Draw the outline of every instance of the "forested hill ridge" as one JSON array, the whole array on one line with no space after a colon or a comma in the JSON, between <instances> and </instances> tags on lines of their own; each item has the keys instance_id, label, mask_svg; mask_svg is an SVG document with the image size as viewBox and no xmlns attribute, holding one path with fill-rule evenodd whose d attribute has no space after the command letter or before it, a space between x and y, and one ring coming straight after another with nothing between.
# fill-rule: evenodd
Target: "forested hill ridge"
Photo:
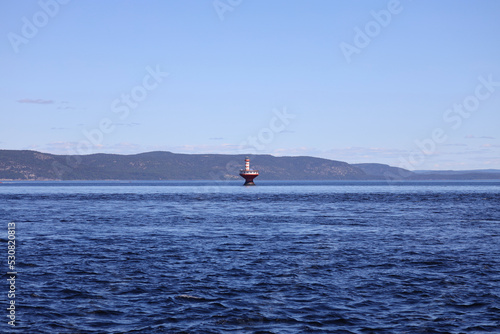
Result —
<instances>
[{"instance_id":1,"label":"forested hill ridge","mask_svg":"<svg viewBox=\"0 0 500 334\"><path fill-rule=\"evenodd\" d=\"M0 179L7 180L223 180L240 179L239 170L244 167L245 155L195 154L177 154L169 152L152 152L130 155L104 154L80 155L56 155L32 151L0 150ZM308 157L276 157L269 155L253 155L251 163L251 167L260 171L259 180L329 180L362 179L366 177L366 173L359 169L344 162Z\"/></svg>"},{"instance_id":2,"label":"forested hill ridge","mask_svg":"<svg viewBox=\"0 0 500 334\"><path fill-rule=\"evenodd\" d=\"M27 150L0 150L0 180L240 180L239 171L243 167L245 155L199 154L179 154L168 152L152 152L129 155L107 154L77 155L57 155ZM277 157L269 155L251 155L251 169L258 169L260 173L259 180L373 180L474 179L500 179L500 172L490 171L484 173L473 171L464 174L458 173L414 173L407 170L382 164L349 164L345 162L312 157Z\"/></svg>"}]
</instances>

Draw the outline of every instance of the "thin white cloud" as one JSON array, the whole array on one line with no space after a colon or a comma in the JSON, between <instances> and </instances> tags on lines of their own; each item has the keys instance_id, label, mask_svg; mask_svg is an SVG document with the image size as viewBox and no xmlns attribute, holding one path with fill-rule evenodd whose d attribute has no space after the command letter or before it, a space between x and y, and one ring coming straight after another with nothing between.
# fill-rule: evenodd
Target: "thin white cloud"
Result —
<instances>
[{"instance_id":1,"label":"thin white cloud","mask_svg":"<svg viewBox=\"0 0 500 334\"><path fill-rule=\"evenodd\" d=\"M490 136L480 136L470 135L466 135L465 138L468 139L491 139L493 140L497 138Z\"/></svg>"},{"instance_id":2,"label":"thin white cloud","mask_svg":"<svg viewBox=\"0 0 500 334\"><path fill-rule=\"evenodd\" d=\"M110 145L90 145L85 141L81 142L71 141L59 141L48 143L42 146L37 146L37 150L44 152L56 154L84 154L105 153L128 154L139 153L143 152L143 148L139 145L128 143L121 143Z\"/></svg>"},{"instance_id":3,"label":"thin white cloud","mask_svg":"<svg viewBox=\"0 0 500 334\"><path fill-rule=\"evenodd\" d=\"M448 144L441 144L441 146L456 147L466 147L469 145L462 143L450 143Z\"/></svg>"},{"instance_id":4,"label":"thin white cloud","mask_svg":"<svg viewBox=\"0 0 500 334\"><path fill-rule=\"evenodd\" d=\"M133 127L141 125L142 124L135 122L131 122L133 123L113 123L113 125L118 126Z\"/></svg>"},{"instance_id":5,"label":"thin white cloud","mask_svg":"<svg viewBox=\"0 0 500 334\"><path fill-rule=\"evenodd\" d=\"M62 102L58 102L58 106L57 109L60 110L74 110L78 109L78 108L72 105L71 105L69 101L60 101Z\"/></svg>"},{"instance_id":6,"label":"thin white cloud","mask_svg":"<svg viewBox=\"0 0 500 334\"><path fill-rule=\"evenodd\" d=\"M49 153L60 154L74 154L78 144L78 142L70 142L58 141L56 142L52 142L45 145L43 147L39 146L38 147L40 151Z\"/></svg>"},{"instance_id":7,"label":"thin white cloud","mask_svg":"<svg viewBox=\"0 0 500 334\"><path fill-rule=\"evenodd\" d=\"M17 100L18 103L22 103L37 104L51 104L56 103L52 100L36 99L25 98L23 99Z\"/></svg>"}]
</instances>

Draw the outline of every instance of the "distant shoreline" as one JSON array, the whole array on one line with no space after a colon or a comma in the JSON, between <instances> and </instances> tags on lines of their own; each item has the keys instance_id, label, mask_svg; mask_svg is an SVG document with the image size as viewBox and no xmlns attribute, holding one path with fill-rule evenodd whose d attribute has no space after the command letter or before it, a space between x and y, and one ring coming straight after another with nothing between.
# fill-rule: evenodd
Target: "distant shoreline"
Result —
<instances>
[{"instance_id":1,"label":"distant shoreline","mask_svg":"<svg viewBox=\"0 0 500 334\"><path fill-rule=\"evenodd\" d=\"M0 181L216 181L220 182L244 180L239 176L239 169L243 167L245 155L205 154L181 154L160 151L128 155L108 154L76 155L57 155L28 150L0 150ZM269 155L251 155L254 167L261 171L256 181L300 181L371 181L446 181L469 181L500 180L500 170L493 169L458 171L410 171L405 169L377 163L350 164L345 162L308 156L280 157Z\"/></svg>"}]
</instances>

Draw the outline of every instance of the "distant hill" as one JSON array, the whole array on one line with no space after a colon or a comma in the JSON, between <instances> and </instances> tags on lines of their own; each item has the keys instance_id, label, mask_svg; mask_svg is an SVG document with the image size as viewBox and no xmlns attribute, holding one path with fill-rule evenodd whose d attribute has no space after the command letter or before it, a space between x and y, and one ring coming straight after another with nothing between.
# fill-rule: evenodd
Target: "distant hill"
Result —
<instances>
[{"instance_id":1,"label":"distant hill","mask_svg":"<svg viewBox=\"0 0 500 334\"><path fill-rule=\"evenodd\" d=\"M421 170L411 171L404 169L383 164L371 163L364 163L362 164L353 164L351 165L361 169L369 176L377 178L382 178L386 180L396 181L401 180L483 180L496 180L500 179L500 170L493 169L475 170L464 170L460 171L448 170L440 170L436 171L432 170Z\"/></svg>"},{"instance_id":2,"label":"distant hill","mask_svg":"<svg viewBox=\"0 0 500 334\"><path fill-rule=\"evenodd\" d=\"M57 155L27 150L0 150L0 180L240 180L239 171L243 167L245 155L197 154L179 154L168 152L152 152L129 155L105 154L79 155ZM354 164L333 160L311 157L277 157L269 155L252 155L251 168L260 170L259 180L473 180L500 179L500 170L461 171L422 171L412 172L404 169L376 163Z\"/></svg>"},{"instance_id":3,"label":"distant hill","mask_svg":"<svg viewBox=\"0 0 500 334\"><path fill-rule=\"evenodd\" d=\"M414 173L419 174L436 174L448 175L471 174L471 173L478 174L500 174L500 169L481 169L477 170L417 170L413 171Z\"/></svg>"},{"instance_id":4,"label":"distant hill","mask_svg":"<svg viewBox=\"0 0 500 334\"><path fill-rule=\"evenodd\" d=\"M177 154L169 152L152 152L132 155L98 154L80 156L62 155L56 155L31 151L0 150L0 179L9 180L220 180L241 179L239 175L239 169L243 168L245 155L193 154ZM365 179L367 174L361 170L344 162L310 157L276 157L269 155L254 155L252 159L252 168L260 171L259 180L332 180Z\"/></svg>"},{"instance_id":5,"label":"distant hill","mask_svg":"<svg viewBox=\"0 0 500 334\"><path fill-rule=\"evenodd\" d=\"M384 164L374 163L362 163L360 164L352 164L352 165L364 171L367 175L372 177L379 178L382 176L386 179L393 180L407 179L416 176L413 172L402 168L394 167Z\"/></svg>"},{"instance_id":6,"label":"distant hill","mask_svg":"<svg viewBox=\"0 0 500 334\"><path fill-rule=\"evenodd\" d=\"M500 170L469 170L457 171L449 170L443 171L415 171L412 179L417 180L500 180Z\"/></svg>"}]
</instances>

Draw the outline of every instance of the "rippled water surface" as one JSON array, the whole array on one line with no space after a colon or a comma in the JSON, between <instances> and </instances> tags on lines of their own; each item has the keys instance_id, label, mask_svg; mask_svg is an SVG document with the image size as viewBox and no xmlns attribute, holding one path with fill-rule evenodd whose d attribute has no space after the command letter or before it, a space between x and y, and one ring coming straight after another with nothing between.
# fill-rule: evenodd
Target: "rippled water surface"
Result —
<instances>
[{"instance_id":1,"label":"rippled water surface","mask_svg":"<svg viewBox=\"0 0 500 334\"><path fill-rule=\"evenodd\" d=\"M179 182L10 182L0 184L0 216L3 223L2 242L6 243L8 221L16 222L17 251L16 332L21 333L465 333L500 332L500 182L425 182L389 184L373 182L260 182L256 187L242 187L241 183ZM7 332L7 293L0 292L3 312L0 332ZM5 278L7 252L4 246L3 274Z\"/></svg>"}]
</instances>

